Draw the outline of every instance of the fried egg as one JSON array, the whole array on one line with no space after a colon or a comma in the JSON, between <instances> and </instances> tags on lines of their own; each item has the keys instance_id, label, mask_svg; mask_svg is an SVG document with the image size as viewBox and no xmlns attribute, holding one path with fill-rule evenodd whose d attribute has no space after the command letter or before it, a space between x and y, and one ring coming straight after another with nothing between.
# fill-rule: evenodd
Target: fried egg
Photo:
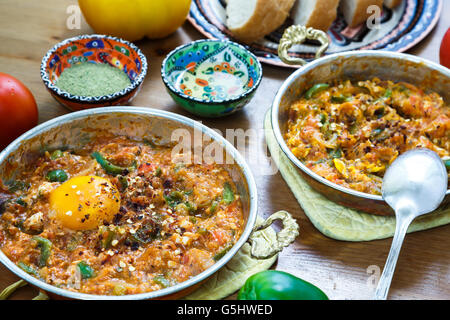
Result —
<instances>
[{"instance_id":1,"label":"fried egg","mask_svg":"<svg viewBox=\"0 0 450 320\"><path fill-rule=\"evenodd\" d=\"M51 192L49 200L51 209L55 218L60 221L62 225L73 230L87 230L94 229L101 225L106 221L110 222L120 209L120 194L116 187L107 179L96 176L79 176L70 179L62 184Z\"/></svg>"}]
</instances>

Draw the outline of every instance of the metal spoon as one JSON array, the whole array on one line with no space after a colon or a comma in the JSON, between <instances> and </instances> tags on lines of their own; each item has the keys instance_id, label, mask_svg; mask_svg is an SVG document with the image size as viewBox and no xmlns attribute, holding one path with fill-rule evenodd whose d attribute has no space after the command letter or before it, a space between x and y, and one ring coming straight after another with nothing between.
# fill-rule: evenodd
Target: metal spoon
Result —
<instances>
[{"instance_id":1,"label":"metal spoon","mask_svg":"<svg viewBox=\"0 0 450 320\"><path fill-rule=\"evenodd\" d=\"M411 222L417 217L435 210L441 203L447 190L447 182L448 178L446 168L443 162L436 153L428 149L421 148L408 151L399 156L391 165L385 173L382 185L382 195L385 201L394 209L396 217L396 228L390 251L382 274L375 292L375 299L386 299L402 244L407 230Z\"/></svg>"}]
</instances>

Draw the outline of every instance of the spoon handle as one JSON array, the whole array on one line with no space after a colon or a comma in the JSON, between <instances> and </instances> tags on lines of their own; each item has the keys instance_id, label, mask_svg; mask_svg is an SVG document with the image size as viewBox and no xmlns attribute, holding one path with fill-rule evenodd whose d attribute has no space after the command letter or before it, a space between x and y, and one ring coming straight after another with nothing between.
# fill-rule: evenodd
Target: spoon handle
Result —
<instances>
[{"instance_id":1,"label":"spoon handle","mask_svg":"<svg viewBox=\"0 0 450 320\"><path fill-rule=\"evenodd\" d=\"M401 248L406 232L410 224L414 218L414 215L411 214L407 215L397 215L396 228L390 251L385 265L377 287L375 293L374 299L379 300L386 300L392 279Z\"/></svg>"}]
</instances>

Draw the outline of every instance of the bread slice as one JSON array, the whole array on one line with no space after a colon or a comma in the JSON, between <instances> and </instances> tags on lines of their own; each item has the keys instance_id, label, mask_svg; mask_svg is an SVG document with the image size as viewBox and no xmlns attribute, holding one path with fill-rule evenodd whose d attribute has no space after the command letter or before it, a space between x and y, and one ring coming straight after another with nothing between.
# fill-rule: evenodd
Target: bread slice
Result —
<instances>
[{"instance_id":1,"label":"bread slice","mask_svg":"<svg viewBox=\"0 0 450 320\"><path fill-rule=\"evenodd\" d=\"M368 6L375 5L379 7L381 13L383 2L383 0L341 0L341 4L340 8L349 27L355 27L366 21L374 12L369 13L367 12Z\"/></svg>"},{"instance_id":2,"label":"bread slice","mask_svg":"<svg viewBox=\"0 0 450 320\"><path fill-rule=\"evenodd\" d=\"M230 31L233 33L234 37L243 42L250 43L255 41L274 31L281 26L289 15L290 10L294 4L295 0L228 0L226 9L227 13L227 25Z\"/></svg>"},{"instance_id":3,"label":"bread slice","mask_svg":"<svg viewBox=\"0 0 450 320\"><path fill-rule=\"evenodd\" d=\"M337 9L339 4L339 0L297 0L291 12L291 16L295 24L322 30L327 31L330 27L333 22L336 18L337 14Z\"/></svg>"},{"instance_id":4,"label":"bread slice","mask_svg":"<svg viewBox=\"0 0 450 320\"><path fill-rule=\"evenodd\" d=\"M396 7L401 4L402 0L384 0L384 5L389 8L392 9Z\"/></svg>"}]
</instances>

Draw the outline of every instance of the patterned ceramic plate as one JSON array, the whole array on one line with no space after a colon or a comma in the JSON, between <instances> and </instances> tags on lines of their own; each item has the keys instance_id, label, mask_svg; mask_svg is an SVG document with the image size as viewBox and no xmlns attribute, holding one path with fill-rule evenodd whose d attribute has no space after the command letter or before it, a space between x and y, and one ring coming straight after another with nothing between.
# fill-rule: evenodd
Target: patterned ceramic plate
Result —
<instances>
[{"instance_id":1,"label":"patterned ceramic plate","mask_svg":"<svg viewBox=\"0 0 450 320\"><path fill-rule=\"evenodd\" d=\"M352 50L375 49L403 52L420 42L435 26L439 18L442 7L442 0L404 0L401 5L394 9L383 8L380 29L369 29L364 25L354 28L348 28L343 18L339 15L328 32L330 45L325 54L329 54ZM235 40L225 24L226 19L225 0L193 0L188 20L202 33L209 38L226 39ZM288 18L285 24L276 31L248 47L261 61L269 64L286 67L298 67L285 64L278 58L277 53L278 44L285 28L291 25L293 21ZM317 48L315 44L303 44L294 46L290 50L291 56L307 59L312 59Z\"/></svg>"}]
</instances>

